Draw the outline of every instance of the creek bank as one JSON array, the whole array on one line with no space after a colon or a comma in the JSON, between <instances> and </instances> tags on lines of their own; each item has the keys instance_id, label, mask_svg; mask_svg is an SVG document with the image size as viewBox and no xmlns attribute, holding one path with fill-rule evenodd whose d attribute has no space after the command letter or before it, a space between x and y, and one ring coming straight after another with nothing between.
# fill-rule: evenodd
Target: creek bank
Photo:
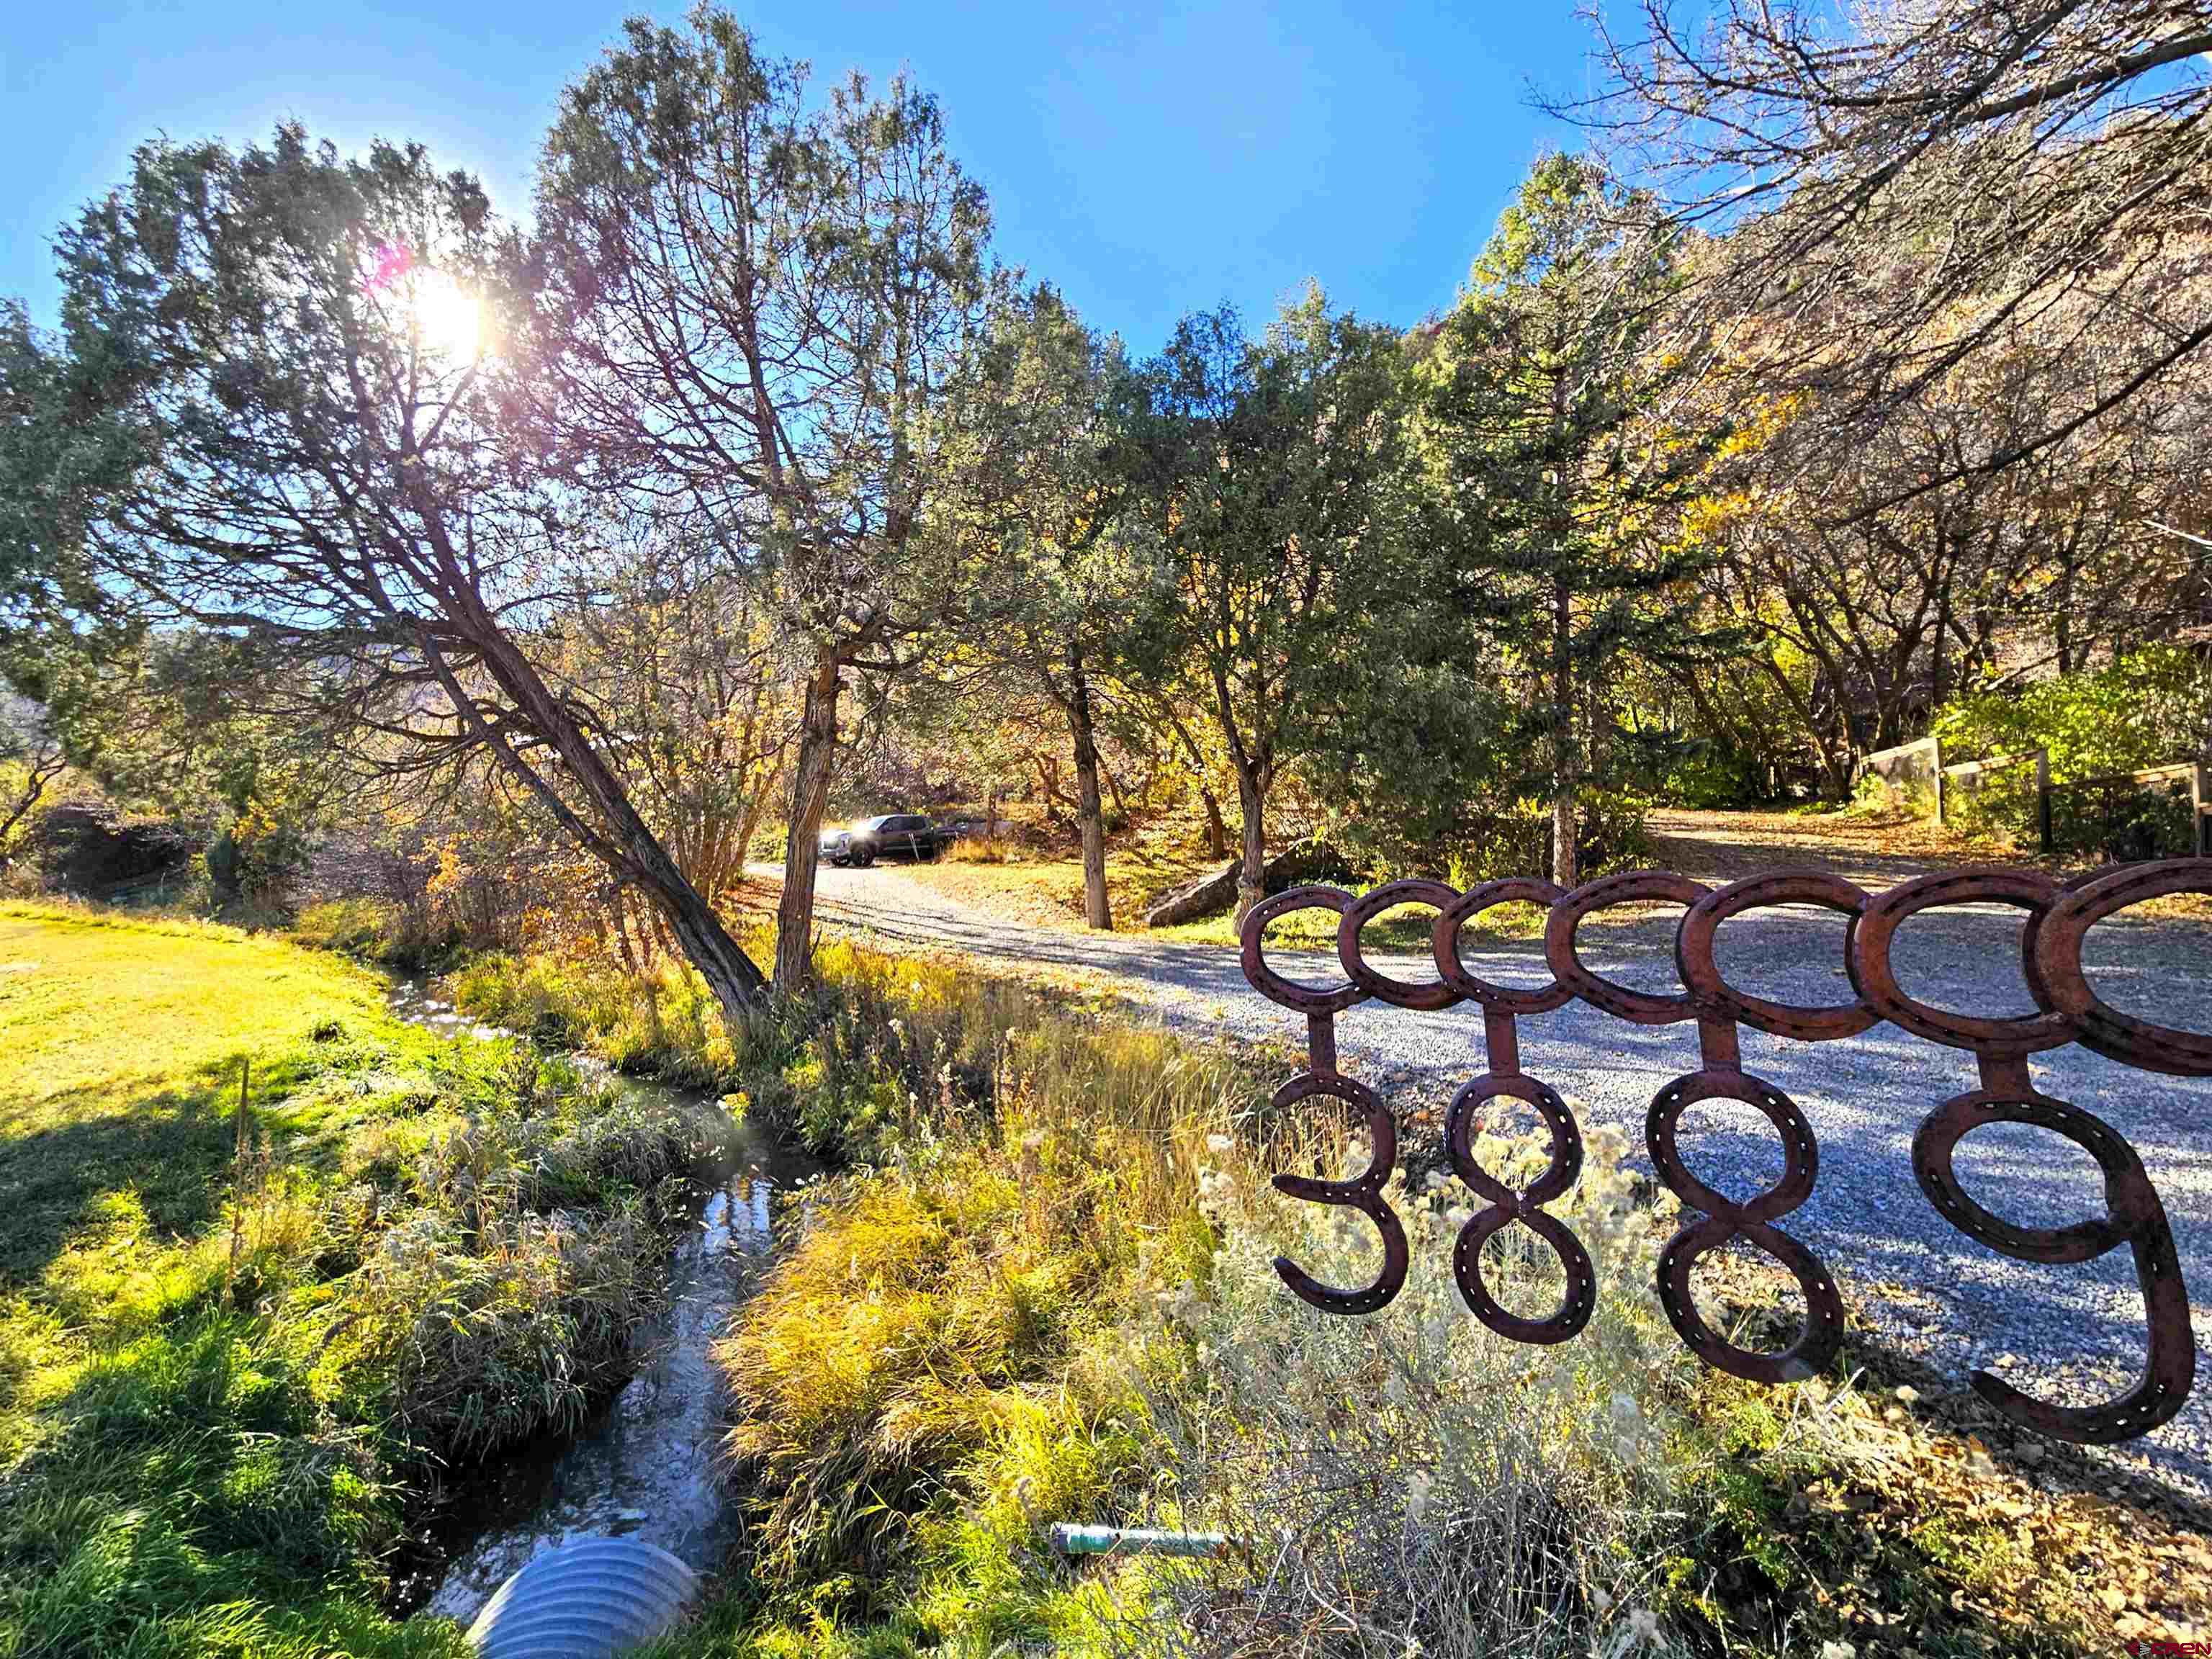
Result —
<instances>
[{"instance_id":1,"label":"creek bank","mask_svg":"<svg viewBox=\"0 0 2212 1659\"><path fill-rule=\"evenodd\" d=\"M466 1492L443 1509L433 1530L446 1565L441 1577L426 1571L405 1593L422 1609L468 1623L514 1571L562 1542L586 1536L623 1536L658 1546L702 1576L718 1570L736 1539L737 1516L725 1502L714 1465L725 1395L710 1352L782 1238L776 1195L799 1188L821 1171L817 1162L729 1115L712 1092L615 1076L623 1091L712 1120L720 1154L694 1174L689 1205L669 1261L666 1302L635 1334L635 1370L573 1436L541 1439L501 1455L466 1476ZM516 1035L458 1012L417 980L396 986L389 1003L398 1018L441 1033L502 1038Z\"/></svg>"}]
</instances>

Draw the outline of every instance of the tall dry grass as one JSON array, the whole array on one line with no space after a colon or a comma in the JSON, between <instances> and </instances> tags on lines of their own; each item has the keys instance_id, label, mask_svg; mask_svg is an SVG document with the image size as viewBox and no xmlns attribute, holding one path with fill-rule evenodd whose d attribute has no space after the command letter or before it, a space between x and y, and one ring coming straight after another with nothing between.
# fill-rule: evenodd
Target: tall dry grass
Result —
<instances>
[{"instance_id":1,"label":"tall dry grass","mask_svg":"<svg viewBox=\"0 0 2212 1659\"><path fill-rule=\"evenodd\" d=\"M738 1410L726 1447L739 1484L757 1496L756 1566L770 1583L788 1587L843 1573L875 1580L917 1563L918 1522L955 1486L988 1501L972 1466L1022 1423L1039 1388L1054 1390L1071 1430L1098 1446L1103 1417L1138 1412L1124 1376L1095 1364L1146 1276L1166 1260L1200 1272L1211 1246L1196 1206L1195 1167L1206 1139L1261 1109L1250 1079L1226 1056L1191 1048L1162 1032L1123 1029L1105 1035L1056 1015L1008 1035L999 1051L990 1102L930 1122L881 1168L834 1182L814 1195L807 1231L751 1301L719 1353ZM1099 1503L1140 1474L1136 1442L1124 1430L1090 1465Z\"/></svg>"},{"instance_id":2,"label":"tall dry grass","mask_svg":"<svg viewBox=\"0 0 2212 1659\"><path fill-rule=\"evenodd\" d=\"M1653 1224L1621 1168L1619 1137L1595 1133L1577 1188L1552 1209L1585 1242L1598 1276L1596 1310L1572 1346L1547 1350L1507 1342L1472 1319L1448 1273L1472 1194L1439 1176L1411 1192L1396 1175L1385 1194L1405 1219L1416 1266L1403 1291L1382 1313L1354 1321L1322 1314L1288 1297L1272 1263L1285 1254L1328 1283L1365 1283L1380 1259L1369 1224L1350 1212L1294 1203L1253 1186L1232 1158L1201 1177L1218 1242L1205 1274L1162 1292L1170 1322L1190 1355L1190 1370L1146 1392L1163 1462L1174 1470L1177 1518L1242 1540L1245 1550L1226 1565L1200 1569L1148 1563L1131 1576L1099 1627L1109 1649L1155 1656L1583 1656L1654 1647L1669 1561L1687 1534L1678 1429L1688 1362L1662 1317L1647 1275ZM1561 1278L1542 1248L1519 1249L1510 1229L1486 1252L1486 1279L1509 1309L1535 1317L1556 1307ZM1482 1136L1477 1155L1516 1185L1533 1178L1548 1156L1544 1138ZM1357 1145L1324 1162L1348 1171L1364 1167L1367 1149Z\"/></svg>"},{"instance_id":3,"label":"tall dry grass","mask_svg":"<svg viewBox=\"0 0 2212 1659\"><path fill-rule=\"evenodd\" d=\"M719 1351L735 1407L726 1449L735 1489L753 1510L751 1565L777 1618L808 1620L823 1653L1035 1643L1097 1654L1582 1654L1646 1638L1668 1549L1686 1527L1674 1452L1684 1359L1648 1288L1651 1218L1638 1206L1613 1139L1595 1136L1577 1193L1554 1208L1589 1244L1601 1275L1598 1311L1573 1349L1544 1352L1493 1338L1461 1305L1447 1270L1464 1190L1393 1182L1421 1265L1400 1302L1373 1321L1334 1320L1291 1298L1269 1265L1280 1250L1340 1283L1372 1276L1365 1223L1274 1194L1269 1170L1364 1165L1340 1119L1271 1115L1254 1058L959 979L905 978L904 964L851 963L881 978L827 1049L843 1059L791 1079L802 1119L814 1099L904 1091L916 1054L940 1057L946 1087L887 1121L877 1164L826 1184L794 1249L769 1274ZM1231 1562L1073 1574L1043 1547L1044 1528L1062 1519L1226 1529L1254 1547ZM1559 1279L1547 1253L1511 1248L1494 1245L1489 1277L1508 1304L1537 1314ZM1492 1138L1479 1151L1505 1178L1525 1185L1547 1155L1541 1142ZM988 1067L954 1087L957 1055Z\"/></svg>"}]
</instances>

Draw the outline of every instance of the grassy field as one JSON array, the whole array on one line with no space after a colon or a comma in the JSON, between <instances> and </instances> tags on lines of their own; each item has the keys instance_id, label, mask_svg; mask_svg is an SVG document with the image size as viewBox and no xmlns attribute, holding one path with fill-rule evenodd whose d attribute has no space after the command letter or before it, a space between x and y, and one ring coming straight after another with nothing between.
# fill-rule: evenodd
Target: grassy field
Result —
<instances>
[{"instance_id":1,"label":"grassy field","mask_svg":"<svg viewBox=\"0 0 2212 1659\"><path fill-rule=\"evenodd\" d=\"M571 1425L622 1372L626 1331L660 1293L662 1196L698 1152L698 1132L507 1043L449 1042L393 1021L374 977L341 959L229 928L18 904L0 908L0 1655L256 1656L256 1659L459 1653L450 1622L393 1620L383 1611L429 1491L505 1443ZM252 1078L243 1146L236 1112L241 1068Z\"/></svg>"},{"instance_id":2,"label":"grassy field","mask_svg":"<svg viewBox=\"0 0 2212 1659\"><path fill-rule=\"evenodd\" d=\"M13 1288L37 1282L89 1219L120 1208L141 1212L151 1238L191 1236L204 1230L220 1200L219 1173L229 1160L240 1063L259 1060L261 1094L281 1097L295 1086L315 1029L334 1021L368 1028L386 1024L374 979L343 961L228 930L13 905L0 910L0 1212L9 1218L0 1242L0 1277Z\"/></svg>"}]
</instances>

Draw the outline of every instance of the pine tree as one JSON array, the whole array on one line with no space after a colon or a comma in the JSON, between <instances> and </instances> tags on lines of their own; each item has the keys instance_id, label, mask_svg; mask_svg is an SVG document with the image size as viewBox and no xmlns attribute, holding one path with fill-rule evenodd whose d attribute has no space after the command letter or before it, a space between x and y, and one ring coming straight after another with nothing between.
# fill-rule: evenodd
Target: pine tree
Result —
<instances>
[{"instance_id":1,"label":"pine tree","mask_svg":"<svg viewBox=\"0 0 2212 1659\"><path fill-rule=\"evenodd\" d=\"M1662 661L1691 647L1697 635L1695 577L1708 556L1673 528L1722 432L1696 410L1702 360L1665 336L1666 303L1680 283L1680 233L1586 159L1559 154L1541 160L1523 183L1419 368L1415 453L1440 521L1439 548L1462 617L1530 686L1547 736L1554 882L1575 882L1577 793L1605 780L1606 690L1624 654Z\"/></svg>"}]
</instances>

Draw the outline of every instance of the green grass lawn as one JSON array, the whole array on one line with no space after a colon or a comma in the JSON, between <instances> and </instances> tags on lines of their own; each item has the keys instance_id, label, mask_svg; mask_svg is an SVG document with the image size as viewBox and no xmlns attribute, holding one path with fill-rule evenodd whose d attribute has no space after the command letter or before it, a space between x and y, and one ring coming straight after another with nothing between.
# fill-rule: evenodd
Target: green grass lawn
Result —
<instances>
[{"instance_id":1,"label":"green grass lawn","mask_svg":"<svg viewBox=\"0 0 2212 1659\"><path fill-rule=\"evenodd\" d=\"M299 1084L313 1031L334 1021L404 1048L414 1036L385 1016L378 981L350 963L218 927L124 920L108 915L16 904L0 908L0 1280L12 1290L34 1283L88 1220L123 1203L141 1209L155 1238L191 1237L206 1228L220 1200L217 1176L229 1156L240 1066L255 1065L258 1097L287 1095Z\"/></svg>"},{"instance_id":2,"label":"green grass lawn","mask_svg":"<svg viewBox=\"0 0 2212 1659\"><path fill-rule=\"evenodd\" d=\"M461 1653L450 1621L392 1620L383 1610L402 1544L438 1486L464 1484L475 1460L526 1436L571 1427L625 1370L628 1333L661 1294L669 1184L700 1152L699 1127L512 1043L444 1040L392 1019L376 977L340 958L223 927L18 903L0 909L0 1659L82 1654L287 1659ZM242 1066L252 1079L244 1156L235 1116Z\"/></svg>"}]
</instances>

